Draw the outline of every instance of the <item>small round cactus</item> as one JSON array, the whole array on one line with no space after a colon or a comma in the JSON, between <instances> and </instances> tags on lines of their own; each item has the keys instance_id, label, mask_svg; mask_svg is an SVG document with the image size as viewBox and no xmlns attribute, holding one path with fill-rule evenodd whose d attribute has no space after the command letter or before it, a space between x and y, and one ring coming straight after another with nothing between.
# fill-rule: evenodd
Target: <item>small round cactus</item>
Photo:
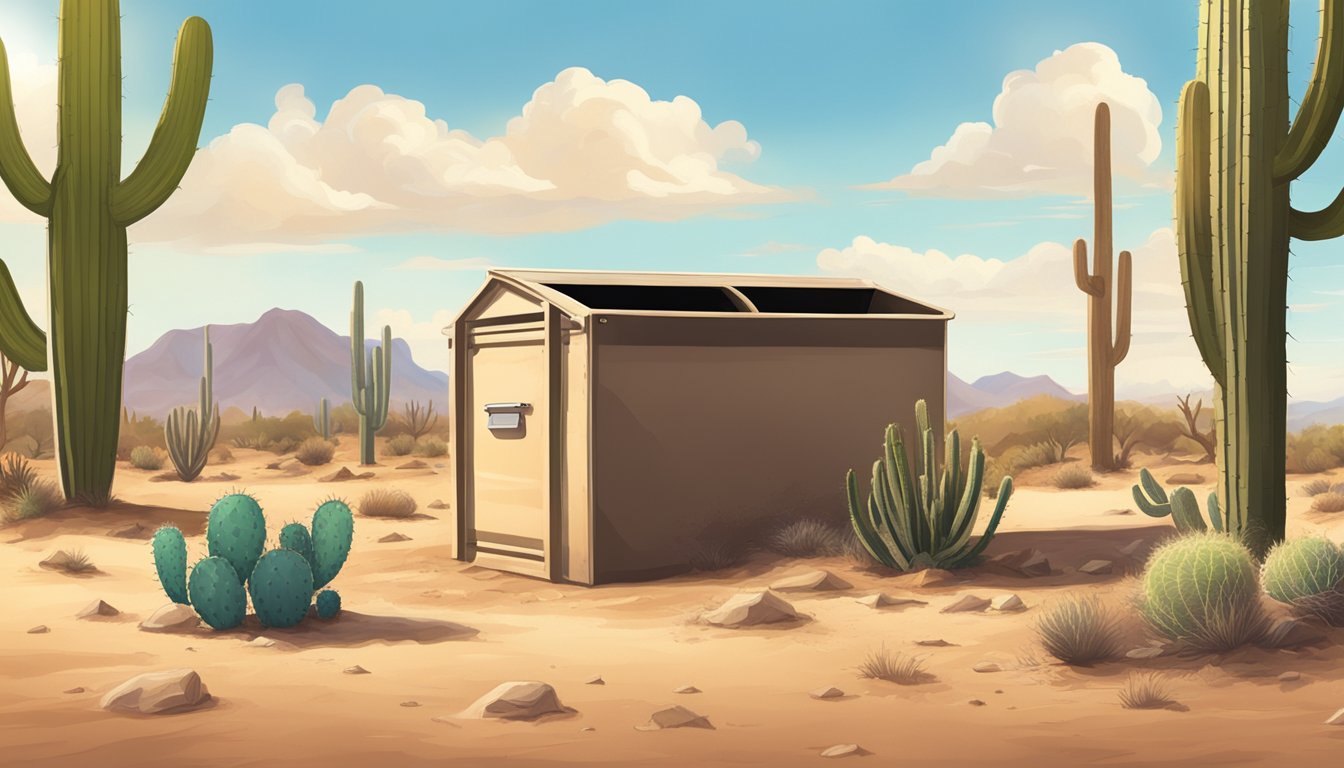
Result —
<instances>
[{"instance_id":1,"label":"small round cactus","mask_svg":"<svg viewBox=\"0 0 1344 768\"><path fill-rule=\"evenodd\" d=\"M282 528L279 538L280 547L297 552L312 564L312 541L307 527L300 523L289 523Z\"/></svg>"},{"instance_id":2,"label":"small round cactus","mask_svg":"<svg viewBox=\"0 0 1344 768\"><path fill-rule=\"evenodd\" d=\"M1227 535L1210 532L1178 537L1154 551L1149 559L1143 575L1141 608L1150 625L1164 636L1207 650L1228 650L1256 639L1264 631L1265 615L1260 602L1255 568L1250 551Z\"/></svg>"},{"instance_id":3,"label":"small round cactus","mask_svg":"<svg viewBox=\"0 0 1344 768\"><path fill-rule=\"evenodd\" d=\"M283 628L295 626L305 618L313 597L313 575L307 560L299 553L286 549L277 549L266 553L257 562L249 582L249 588L255 613L265 627Z\"/></svg>"},{"instance_id":4,"label":"small round cactus","mask_svg":"<svg viewBox=\"0 0 1344 768\"><path fill-rule=\"evenodd\" d=\"M266 528L263 513L256 500L247 494L233 493L220 498L211 508L208 519L206 537L210 556L219 556L228 560L243 583L247 581L265 546Z\"/></svg>"},{"instance_id":5,"label":"small round cactus","mask_svg":"<svg viewBox=\"0 0 1344 768\"><path fill-rule=\"evenodd\" d=\"M160 582L166 594L174 603L185 604L189 602L187 590L187 550L184 537L179 529L169 526L158 528L153 537L152 548L155 567Z\"/></svg>"},{"instance_id":6,"label":"small round cactus","mask_svg":"<svg viewBox=\"0 0 1344 768\"><path fill-rule=\"evenodd\" d=\"M338 592L328 589L319 592L316 601L316 611L318 617L325 620L335 617L341 611L341 598Z\"/></svg>"},{"instance_id":7,"label":"small round cactus","mask_svg":"<svg viewBox=\"0 0 1344 768\"><path fill-rule=\"evenodd\" d=\"M1273 548L1266 557L1261 570L1261 583L1266 593L1276 601L1290 604L1304 611L1317 615L1333 625L1344 624L1344 551L1323 536L1309 536L1281 543Z\"/></svg>"},{"instance_id":8,"label":"small round cactus","mask_svg":"<svg viewBox=\"0 0 1344 768\"><path fill-rule=\"evenodd\" d=\"M216 630L230 629L242 623L246 613L246 595L241 581L230 563L222 557L209 557L198 562L191 572L188 588L191 603L203 621Z\"/></svg>"},{"instance_id":9,"label":"small round cactus","mask_svg":"<svg viewBox=\"0 0 1344 768\"><path fill-rule=\"evenodd\" d=\"M353 535L353 516L348 506L340 500L330 500L320 505L313 516L311 537L313 550L312 567L315 588L320 588L331 582L340 571L349 554Z\"/></svg>"}]
</instances>

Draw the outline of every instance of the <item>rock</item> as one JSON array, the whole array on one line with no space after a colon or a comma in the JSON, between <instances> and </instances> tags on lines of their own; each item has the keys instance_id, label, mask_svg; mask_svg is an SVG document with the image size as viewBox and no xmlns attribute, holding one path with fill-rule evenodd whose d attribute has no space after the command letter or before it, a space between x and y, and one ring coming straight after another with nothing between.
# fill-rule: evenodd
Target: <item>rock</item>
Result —
<instances>
[{"instance_id":1,"label":"rock","mask_svg":"<svg viewBox=\"0 0 1344 768\"><path fill-rule=\"evenodd\" d=\"M170 603L158 609L148 618L139 624L140 630L152 632L163 632L193 628L198 626L200 619L190 606L176 603Z\"/></svg>"},{"instance_id":2,"label":"rock","mask_svg":"<svg viewBox=\"0 0 1344 768\"><path fill-rule=\"evenodd\" d=\"M119 611L102 600L95 600L76 614L76 618L106 617L119 615Z\"/></svg>"},{"instance_id":3,"label":"rock","mask_svg":"<svg viewBox=\"0 0 1344 768\"><path fill-rule=\"evenodd\" d=\"M73 560L72 556L63 550L57 550L56 552L39 562L39 567L51 570L59 570L64 571L68 570Z\"/></svg>"},{"instance_id":4,"label":"rock","mask_svg":"<svg viewBox=\"0 0 1344 768\"><path fill-rule=\"evenodd\" d=\"M930 568L919 571L911 578L910 585L917 588L926 588L942 586L957 583L961 580L953 573L943 569Z\"/></svg>"},{"instance_id":5,"label":"rock","mask_svg":"<svg viewBox=\"0 0 1344 768\"><path fill-rule=\"evenodd\" d=\"M1115 509L1108 509L1102 514L1112 516L1122 516L1135 514L1134 510L1128 509L1117 508Z\"/></svg>"},{"instance_id":6,"label":"rock","mask_svg":"<svg viewBox=\"0 0 1344 768\"><path fill-rule=\"evenodd\" d=\"M928 647L951 647L957 645L940 638L936 639L928 639L915 641L916 646L917 645Z\"/></svg>"},{"instance_id":7,"label":"rock","mask_svg":"<svg viewBox=\"0 0 1344 768\"><path fill-rule=\"evenodd\" d=\"M1119 554L1124 557L1129 558L1139 557L1141 550L1146 549L1147 541L1143 539L1137 539L1119 549Z\"/></svg>"},{"instance_id":8,"label":"rock","mask_svg":"<svg viewBox=\"0 0 1344 768\"><path fill-rule=\"evenodd\" d=\"M152 529L139 523L134 523L108 532L110 536L119 538L148 539L152 538L153 534Z\"/></svg>"},{"instance_id":9,"label":"rock","mask_svg":"<svg viewBox=\"0 0 1344 768\"><path fill-rule=\"evenodd\" d=\"M1283 683L1300 681L1301 677L1300 672L1294 671L1285 671L1277 677L1278 681Z\"/></svg>"},{"instance_id":10,"label":"rock","mask_svg":"<svg viewBox=\"0 0 1344 768\"><path fill-rule=\"evenodd\" d=\"M329 475L320 478L319 482L340 482L361 479L366 479L374 477L374 473L370 471L357 474L353 472L347 467L341 467L339 470Z\"/></svg>"},{"instance_id":11,"label":"rock","mask_svg":"<svg viewBox=\"0 0 1344 768\"><path fill-rule=\"evenodd\" d=\"M209 691L195 670L182 668L142 674L130 679L108 692L101 700L101 707L106 710L121 712L145 714L159 714L189 710L200 706L210 699Z\"/></svg>"},{"instance_id":12,"label":"rock","mask_svg":"<svg viewBox=\"0 0 1344 768\"><path fill-rule=\"evenodd\" d=\"M590 685L605 685L605 681L599 674L598 676L594 676L584 681L585 684Z\"/></svg>"},{"instance_id":13,"label":"rock","mask_svg":"<svg viewBox=\"0 0 1344 768\"><path fill-rule=\"evenodd\" d=\"M738 594L723 603L720 607L701 616L702 620L712 625L733 628L798 620L804 618L786 601L769 591Z\"/></svg>"},{"instance_id":14,"label":"rock","mask_svg":"<svg viewBox=\"0 0 1344 768\"><path fill-rule=\"evenodd\" d=\"M343 670L344 674L358 675L371 674L371 672L359 665L354 665L356 666L349 667Z\"/></svg>"},{"instance_id":15,"label":"rock","mask_svg":"<svg viewBox=\"0 0 1344 768\"><path fill-rule=\"evenodd\" d=\"M1005 575L1035 577L1051 575L1051 566L1048 559L1038 549L1028 548L998 555L990 559L985 565L986 570Z\"/></svg>"},{"instance_id":16,"label":"rock","mask_svg":"<svg viewBox=\"0 0 1344 768\"><path fill-rule=\"evenodd\" d=\"M73 688L63 691L64 694L76 694L83 693L87 690L82 686L78 686Z\"/></svg>"},{"instance_id":17,"label":"rock","mask_svg":"<svg viewBox=\"0 0 1344 768\"><path fill-rule=\"evenodd\" d=\"M421 707L420 702L411 700L401 702L399 706L409 708Z\"/></svg>"},{"instance_id":18,"label":"rock","mask_svg":"<svg viewBox=\"0 0 1344 768\"><path fill-rule=\"evenodd\" d=\"M857 602L870 608L877 609L889 607L898 607L914 605L927 605L926 601L909 598L898 598L883 593L876 594L858 598Z\"/></svg>"},{"instance_id":19,"label":"rock","mask_svg":"<svg viewBox=\"0 0 1344 768\"><path fill-rule=\"evenodd\" d=\"M1026 606L1017 594L1010 594L994 598L991 602L991 608L996 611L1003 612L1015 612L1025 610Z\"/></svg>"},{"instance_id":20,"label":"rock","mask_svg":"<svg viewBox=\"0 0 1344 768\"><path fill-rule=\"evenodd\" d=\"M991 603L989 599L984 598L974 595L968 594L951 604L941 610L942 613L981 612L990 607Z\"/></svg>"},{"instance_id":21,"label":"rock","mask_svg":"<svg viewBox=\"0 0 1344 768\"><path fill-rule=\"evenodd\" d=\"M826 686L828 687L819 688L809 692L809 696L814 699L822 700L839 698L844 696L844 692L833 686Z\"/></svg>"},{"instance_id":22,"label":"rock","mask_svg":"<svg viewBox=\"0 0 1344 768\"><path fill-rule=\"evenodd\" d=\"M592 726L585 726L580 728L580 732L594 732L596 729Z\"/></svg>"},{"instance_id":23,"label":"rock","mask_svg":"<svg viewBox=\"0 0 1344 768\"><path fill-rule=\"evenodd\" d=\"M692 728L715 729L707 718L681 706L674 706L653 712L647 724L636 726L636 730L648 731L675 728Z\"/></svg>"},{"instance_id":24,"label":"rock","mask_svg":"<svg viewBox=\"0 0 1344 768\"><path fill-rule=\"evenodd\" d=\"M1267 635L1267 644L1276 648L1292 648L1323 643L1327 638L1325 631L1317 625L1301 619L1294 619L1290 618L1276 621L1271 627Z\"/></svg>"},{"instance_id":25,"label":"rock","mask_svg":"<svg viewBox=\"0 0 1344 768\"><path fill-rule=\"evenodd\" d=\"M427 505L429 509L433 509L437 510L448 509L449 507L446 503L441 500L437 499Z\"/></svg>"},{"instance_id":26,"label":"rock","mask_svg":"<svg viewBox=\"0 0 1344 768\"><path fill-rule=\"evenodd\" d=\"M978 699L973 699L968 701L968 704L975 706L986 706L986 702L982 700Z\"/></svg>"},{"instance_id":27,"label":"rock","mask_svg":"<svg viewBox=\"0 0 1344 768\"><path fill-rule=\"evenodd\" d=\"M389 543L402 542L412 540L411 537L405 535L398 532L393 532L378 539L378 542L383 543Z\"/></svg>"},{"instance_id":28,"label":"rock","mask_svg":"<svg viewBox=\"0 0 1344 768\"><path fill-rule=\"evenodd\" d=\"M1114 565L1112 561L1099 559L1089 561L1077 569L1081 573L1089 575L1108 575L1113 573L1114 569Z\"/></svg>"},{"instance_id":29,"label":"rock","mask_svg":"<svg viewBox=\"0 0 1344 768\"><path fill-rule=\"evenodd\" d=\"M27 634L42 634L49 633L50 629L45 625L37 625L27 630Z\"/></svg>"},{"instance_id":30,"label":"rock","mask_svg":"<svg viewBox=\"0 0 1344 768\"><path fill-rule=\"evenodd\" d=\"M839 744L824 749L820 754L821 757L828 758L837 758L864 754L858 744Z\"/></svg>"},{"instance_id":31,"label":"rock","mask_svg":"<svg viewBox=\"0 0 1344 768\"><path fill-rule=\"evenodd\" d=\"M419 459L410 461L396 467L399 470L404 470L425 469L429 468L429 464Z\"/></svg>"},{"instance_id":32,"label":"rock","mask_svg":"<svg viewBox=\"0 0 1344 768\"><path fill-rule=\"evenodd\" d=\"M1199 485L1205 482L1205 478L1201 475L1196 473L1176 473L1167 477L1166 481L1168 485L1179 486Z\"/></svg>"},{"instance_id":33,"label":"rock","mask_svg":"<svg viewBox=\"0 0 1344 768\"><path fill-rule=\"evenodd\" d=\"M1166 653L1165 649L1160 646L1135 647L1124 654L1128 658L1138 660L1146 660L1160 657Z\"/></svg>"},{"instance_id":34,"label":"rock","mask_svg":"<svg viewBox=\"0 0 1344 768\"><path fill-rule=\"evenodd\" d=\"M786 577L771 584L769 588L776 591L785 592L830 591L850 589L852 585L846 581L825 570L816 570Z\"/></svg>"},{"instance_id":35,"label":"rock","mask_svg":"<svg viewBox=\"0 0 1344 768\"><path fill-rule=\"evenodd\" d=\"M274 639L263 636L259 636L246 643L246 647L267 648L273 647L277 644ZM345 669L345 673L356 674L353 670L357 668Z\"/></svg>"},{"instance_id":36,"label":"rock","mask_svg":"<svg viewBox=\"0 0 1344 768\"><path fill-rule=\"evenodd\" d=\"M563 713L571 711L561 704L553 687L543 682L531 681L504 682L479 698L463 712L461 716L477 719L489 719L528 720L555 713Z\"/></svg>"},{"instance_id":37,"label":"rock","mask_svg":"<svg viewBox=\"0 0 1344 768\"><path fill-rule=\"evenodd\" d=\"M978 673L993 673L1003 671L1000 665L996 663L987 661L983 661L974 665L972 669Z\"/></svg>"},{"instance_id":38,"label":"rock","mask_svg":"<svg viewBox=\"0 0 1344 768\"><path fill-rule=\"evenodd\" d=\"M1330 725L1344 725L1344 707L1335 712L1332 716L1325 721L1325 724Z\"/></svg>"},{"instance_id":39,"label":"rock","mask_svg":"<svg viewBox=\"0 0 1344 768\"><path fill-rule=\"evenodd\" d=\"M692 685L685 685L674 689L673 692L677 694L694 694L701 693L701 690Z\"/></svg>"}]
</instances>

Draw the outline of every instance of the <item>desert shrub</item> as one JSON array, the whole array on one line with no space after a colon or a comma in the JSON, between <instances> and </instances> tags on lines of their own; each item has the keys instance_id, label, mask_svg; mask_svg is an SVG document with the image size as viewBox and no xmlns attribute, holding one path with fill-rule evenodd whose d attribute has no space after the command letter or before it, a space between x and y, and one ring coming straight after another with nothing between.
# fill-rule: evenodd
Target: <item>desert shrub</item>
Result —
<instances>
[{"instance_id":1,"label":"desert shrub","mask_svg":"<svg viewBox=\"0 0 1344 768\"><path fill-rule=\"evenodd\" d=\"M361 514L372 517L404 518L409 517L417 511L417 505L414 499L406 492L396 489L377 488L365 493L358 504L358 508Z\"/></svg>"},{"instance_id":2,"label":"desert shrub","mask_svg":"<svg viewBox=\"0 0 1344 768\"><path fill-rule=\"evenodd\" d=\"M1087 666L1119 655L1123 638L1122 626L1114 613L1096 595L1070 596L1048 607L1034 627L1042 645L1049 654L1069 665Z\"/></svg>"},{"instance_id":3,"label":"desert shrub","mask_svg":"<svg viewBox=\"0 0 1344 768\"><path fill-rule=\"evenodd\" d=\"M1344 465L1344 425L1312 425L1297 433L1288 434L1286 444L1286 470L1291 473L1314 473L1321 472Z\"/></svg>"},{"instance_id":4,"label":"desert shrub","mask_svg":"<svg viewBox=\"0 0 1344 768\"><path fill-rule=\"evenodd\" d=\"M1314 497L1311 507L1311 511L1322 513L1336 513L1344 511L1344 493L1334 492L1333 490Z\"/></svg>"},{"instance_id":5,"label":"desert shrub","mask_svg":"<svg viewBox=\"0 0 1344 768\"><path fill-rule=\"evenodd\" d=\"M82 550L76 550L67 555L66 559L60 565L61 569L70 573L84 573L92 570L96 570L96 566L88 555Z\"/></svg>"},{"instance_id":6,"label":"desert shrub","mask_svg":"<svg viewBox=\"0 0 1344 768\"><path fill-rule=\"evenodd\" d=\"M428 437L422 439L419 443L417 453L422 456L431 458L445 456L448 451L448 445L442 440L435 437Z\"/></svg>"},{"instance_id":7,"label":"desert shrub","mask_svg":"<svg viewBox=\"0 0 1344 768\"><path fill-rule=\"evenodd\" d=\"M403 456L411 454L416 448L416 440L412 435L403 433L396 436L388 440L384 450L388 455L395 456Z\"/></svg>"},{"instance_id":8,"label":"desert shrub","mask_svg":"<svg viewBox=\"0 0 1344 768\"><path fill-rule=\"evenodd\" d=\"M44 516L62 507L64 503L63 493L53 482L43 479L37 479L0 498L0 516L7 522L15 522Z\"/></svg>"},{"instance_id":9,"label":"desert shrub","mask_svg":"<svg viewBox=\"0 0 1344 768\"><path fill-rule=\"evenodd\" d=\"M150 416L137 416L132 414L122 419L119 429L117 455L120 460L130 460L132 451L139 447L145 447L166 450L164 427L162 422Z\"/></svg>"},{"instance_id":10,"label":"desert shrub","mask_svg":"<svg viewBox=\"0 0 1344 768\"><path fill-rule=\"evenodd\" d=\"M352 403L346 402L340 405L330 409L331 430L333 434L343 433L348 434L358 433L360 417Z\"/></svg>"},{"instance_id":11,"label":"desert shrub","mask_svg":"<svg viewBox=\"0 0 1344 768\"><path fill-rule=\"evenodd\" d=\"M1299 489L1304 496L1311 497L1319 496L1331 490L1331 485L1328 480L1321 478L1303 484Z\"/></svg>"},{"instance_id":12,"label":"desert shrub","mask_svg":"<svg viewBox=\"0 0 1344 768\"><path fill-rule=\"evenodd\" d=\"M744 561L744 554L741 548L732 545L724 541L716 539L702 543L694 548L689 559L689 565L693 570L701 572L713 572L734 567Z\"/></svg>"},{"instance_id":13,"label":"desert shrub","mask_svg":"<svg viewBox=\"0 0 1344 768\"><path fill-rule=\"evenodd\" d=\"M1006 454L1003 459L1006 469L1009 474L1019 473L1025 470L1057 463L1058 461L1055 447L1045 441L1028 445Z\"/></svg>"},{"instance_id":14,"label":"desert shrub","mask_svg":"<svg viewBox=\"0 0 1344 768\"><path fill-rule=\"evenodd\" d=\"M1157 673L1131 676L1119 693L1121 704L1126 709L1161 709L1175 706L1177 702L1171 697L1167 681Z\"/></svg>"},{"instance_id":15,"label":"desert shrub","mask_svg":"<svg viewBox=\"0 0 1344 768\"><path fill-rule=\"evenodd\" d=\"M1140 611L1154 631L1172 640L1179 641L1199 650L1222 652L1263 639L1269 620L1261 603L1256 569L1251 553L1241 544L1229 536L1212 531L1176 537L1158 548L1150 556L1142 576L1142 594L1139 600Z\"/></svg>"},{"instance_id":16,"label":"desert shrub","mask_svg":"<svg viewBox=\"0 0 1344 768\"><path fill-rule=\"evenodd\" d=\"M268 440L264 445L264 449L277 455L283 455L295 451L304 441L289 437L282 437L278 439Z\"/></svg>"},{"instance_id":17,"label":"desert shrub","mask_svg":"<svg viewBox=\"0 0 1344 768\"><path fill-rule=\"evenodd\" d=\"M230 449L226 446L219 446L214 452L215 461L220 462L228 462L233 461L234 457Z\"/></svg>"},{"instance_id":18,"label":"desert shrub","mask_svg":"<svg viewBox=\"0 0 1344 768\"><path fill-rule=\"evenodd\" d=\"M875 651L871 651L859 665L857 669L861 678L884 680L902 685L911 685L927 682L932 676L925 672L922 659L897 652L892 652L883 647Z\"/></svg>"},{"instance_id":19,"label":"desert shrub","mask_svg":"<svg viewBox=\"0 0 1344 768\"><path fill-rule=\"evenodd\" d=\"M1072 465L1059 470L1052 479L1052 484L1059 489L1078 489L1092 487L1097 483L1089 468L1079 465Z\"/></svg>"},{"instance_id":20,"label":"desert shrub","mask_svg":"<svg viewBox=\"0 0 1344 768\"><path fill-rule=\"evenodd\" d=\"M770 551L789 557L806 558L831 556L839 553L841 548L841 531L836 527L814 519L802 519L785 524L767 539L766 546Z\"/></svg>"},{"instance_id":21,"label":"desert shrub","mask_svg":"<svg viewBox=\"0 0 1344 768\"><path fill-rule=\"evenodd\" d=\"M305 440L296 448L295 456L300 463L309 466L318 466L330 462L334 455L334 447L329 441L319 437L313 437Z\"/></svg>"},{"instance_id":22,"label":"desert shrub","mask_svg":"<svg viewBox=\"0 0 1344 768\"><path fill-rule=\"evenodd\" d=\"M280 454L295 450L302 441L317 434L310 415L296 410L283 417L260 417L255 420L246 420L221 427L220 437L226 442L236 448L271 451Z\"/></svg>"},{"instance_id":23,"label":"desert shrub","mask_svg":"<svg viewBox=\"0 0 1344 768\"><path fill-rule=\"evenodd\" d=\"M1344 551L1324 536L1307 536L1279 543L1268 553L1261 568L1261 583L1265 592L1276 601L1290 605L1301 612L1318 616L1334 626L1344 626Z\"/></svg>"},{"instance_id":24,"label":"desert shrub","mask_svg":"<svg viewBox=\"0 0 1344 768\"><path fill-rule=\"evenodd\" d=\"M167 455L163 450L146 445L138 445L130 451L129 462L134 468L145 470L158 470L163 468Z\"/></svg>"},{"instance_id":25,"label":"desert shrub","mask_svg":"<svg viewBox=\"0 0 1344 768\"><path fill-rule=\"evenodd\" d=\"M1344 494L1344 483L1336 483L1332 485L1331 484L1328 490L1331 492L1337 493Z\"/></svg>"},{"instance_id":26,"label":"desert shrub","mask_svg":"<svg viewBox=\"0 0 1344 768\"><path fill-rule=\"evenodd\" d=\"M29 463L21 455L14 453L7 453L0 460L0 498L8 497L29 487L38 480L38 476Z\"/></svg>"}]
</instances>

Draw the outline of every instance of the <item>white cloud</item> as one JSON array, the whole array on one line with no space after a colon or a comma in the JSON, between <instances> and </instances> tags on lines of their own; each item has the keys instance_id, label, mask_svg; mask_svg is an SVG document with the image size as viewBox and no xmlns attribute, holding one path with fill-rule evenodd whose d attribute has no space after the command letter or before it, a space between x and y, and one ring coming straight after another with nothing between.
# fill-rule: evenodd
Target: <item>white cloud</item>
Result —
<instances>
[{"instance_id":1,"label":"white cloud","mask_svg":"<svg viewBox=\"0 0 1344 768\"><path fill-rule=\"evenodd\" d=\"M1172 182L1172 173L1150 168L1162 149L1159 128L1162 118L1161 105L1144 80L1124 72L1114 51L1101 43L1078 43L1039 62L1034 69L1009 72L992 107L993 125L983 122L960 123L948 140L907 173L867 188L901 190L915 196L957 198L1004 198L1048 194L1091 195L1094 110L1097 103L1106 100L1111 111L1113 171L1117 180L1128 180L1141 186L1168 188Z\"/></svg>"},{"instance_id":2,"label":"white cloud","mask_svg":"<svg viewBox=\"0 0 1344 768\"><path fill-rule=\"evenodd\" d=\"M447 338L442 333L443 329L452 323L456 312L448 310L437 310L428 320L418 321L410 311L402 309L388 309L384 308L374 312L366 328L375 329L378 334L384 325L390 326L394 337L404 339L411 349L414 361L421 367L432 370L449 371L451 364Z\"/></svg>"},{"instance_id":3,"label":"white cloud","mask_svg":"<svg viewBox=\"0 0 1344 768\"><path fill-rule=\"evenodd\" d=\"M287 85L276 94L276 110L267 125L240 124L199 151L177 194L132 232L133 239L212 243L258 240L308 242L326 238L418 230L499 233L575 230L619 219L672 220L747 205L788 200L790 193L749 181L724 169L726 163L757 158L761 150L738 121L707 124L696 101L681 95L669 101L654 100L641 87L624 80L605 81L583 68L569 68L538 88L500 135L481 139L427 115L423 104L364 84L333 103L324 121L300 84Z\"/></svg>"},{"instance_id":4,"label":"white cloud","mask_svg":"<svg viewBox=\"0 0 1344 768\"><path fill-rule=\"evenodd\" d=\"M489 259L482 257L473 257L449 259L424 255L412 257L398 264L394 269L405 271L483 271L489 269L492 265Z\"/></svg>"},{"instance_id":5,"label":"white cloud","mask_svg":"<svg viewBox=\"0 0 1344 768\"><path fill-rule=\"evenodd\" d=\"M1071 247L1052 242L1038 244L1019 257L1005 261L966 254L954 257L937 250L919 251L858 236L848 247L823 250L816 259L822 271L871 279L896 291L956 312L950 327L949 356L952 371L976 376L1010 369L1026 375L1046 371L1066 386L1082 391L1086 380L1085 326L1087 297L1076 288L1073 277ZM1210 381L1189 331L1173 231L1164 227L1133 250L1132 350L1117 370L1118 386L1123 389L1163 379L1190 390L1206 389Z\"/></svg>"}]
</instances>

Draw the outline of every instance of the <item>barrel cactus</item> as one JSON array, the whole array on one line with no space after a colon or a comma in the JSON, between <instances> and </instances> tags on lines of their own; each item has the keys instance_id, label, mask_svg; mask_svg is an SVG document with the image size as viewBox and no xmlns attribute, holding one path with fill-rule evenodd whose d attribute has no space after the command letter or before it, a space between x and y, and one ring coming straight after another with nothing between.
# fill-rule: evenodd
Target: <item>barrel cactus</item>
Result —
<instances>
[{"instance_id":1,"label":"barrel cactus","mask_svg":"<svg viewBox=\"0 0 1344 768\"><path fill-rule=\"evenodd\" d=\"M277 549L266 553L258 560L249 580L249 588L255 613L265 627L284 628L295 626L305 618L313 598L314 580L308 561L298 553L287 549Z\"/></svg>"},{"instance_id":2,"label":"barrel cactus","mask_svg":"<svg viewBox=\"0 0 1344 768\"><path fill-rule=\"evenodd\" d=\"M1261 569L1261 582L1265 592L1274 600L1292 605L1301 611L1318 616L1332 625L1344 626L1344 551L1323 536L1309 536L1280 543L1270 550Z\"/></svg>"},{"instance_id":3,"label":"barrel cactus","mask_svg":"<svg viewBox=\"0 0 1344 768\"><path fill-rule=\"evenodd\" d=\"M232 629L242 623L246 613L246 596L242 580L228 560L222 557L214 556L201 560L192 570L189 583L189 596L193 607L204 622L216 630Z\"/></svg>"},{"instance_id":4,"label":"barrel cactus","mask_svg":"<svg viewBox=\"0 0 1344 768\"><path fill-rule=\"evenodd\" d=\"M333 590L327 589L320 592L317 597L316 602L316 610L318 617L325 620L333 618L341 611L341 599L339 593Z\"/></svg>"},{"instance_id":5,"label":"barrel cactus","mask_svg":"<svg viewBox=\"0 0 1344 768\"><path fill-rule=\"evenodd\" d=\"M1162 635L1200 650L1225 651L1260 639L1266 630L1267 618L1259 599L1256 569L1250 551L1231 537L1212 532L1203 532L1179 537L1153 551L1143 573L1140 607L1150 626Z\"/></svg>"},{"instance_id":6,"label":"barrel cactus","mask_svg":"<svg viewBox=\"0 0 1344 768\"><path fill-rule=\"evenodd\" d=\"M180 530L169 525L158 529L153 536L152 547L154 562L158 578L166 594L174 603L185 604L189 603L187 586L187 573L186 569L187 551L185 539Z\"/></svg>"},{"instance_id":7,"label":"barrel cactus","mask_svg":"<svg viewBox=\"0 0 1344 768\"><path fill-rule=\"evenodd\" d=\"M350 509L343 501L332 499L320 505L313 516L311 536L312 542L312 572L315 588L319 589L332 581L340 571L349 554L353 535L353 517Z\"/></svg>"},{"instance_id":8,"label":"barrel cactus","mask_svg":"<svg viewBox=\"0 0 1344 768\"><path fill-rule=\"evenodd\" d=\"M264 549L266 533L265 521L261 508L255 499L249 495L241 493L232 493L221 498L211 508L208 519L206 537L210 556L218 556L227 559L243 581L247 580Z\"/></svg>"},{"instance_id":9,"label":"barrel cactus","mask_svg":"<svg viewBox=\"0 0 1344 768\"><path fill-rule=\"evenodd\" d=\"M300 523L289 523L282 528L279 538L279 543L281 548L298 552L311 564L313 556L312 540L307 527Z\"/></svg>"}]
</instances>

